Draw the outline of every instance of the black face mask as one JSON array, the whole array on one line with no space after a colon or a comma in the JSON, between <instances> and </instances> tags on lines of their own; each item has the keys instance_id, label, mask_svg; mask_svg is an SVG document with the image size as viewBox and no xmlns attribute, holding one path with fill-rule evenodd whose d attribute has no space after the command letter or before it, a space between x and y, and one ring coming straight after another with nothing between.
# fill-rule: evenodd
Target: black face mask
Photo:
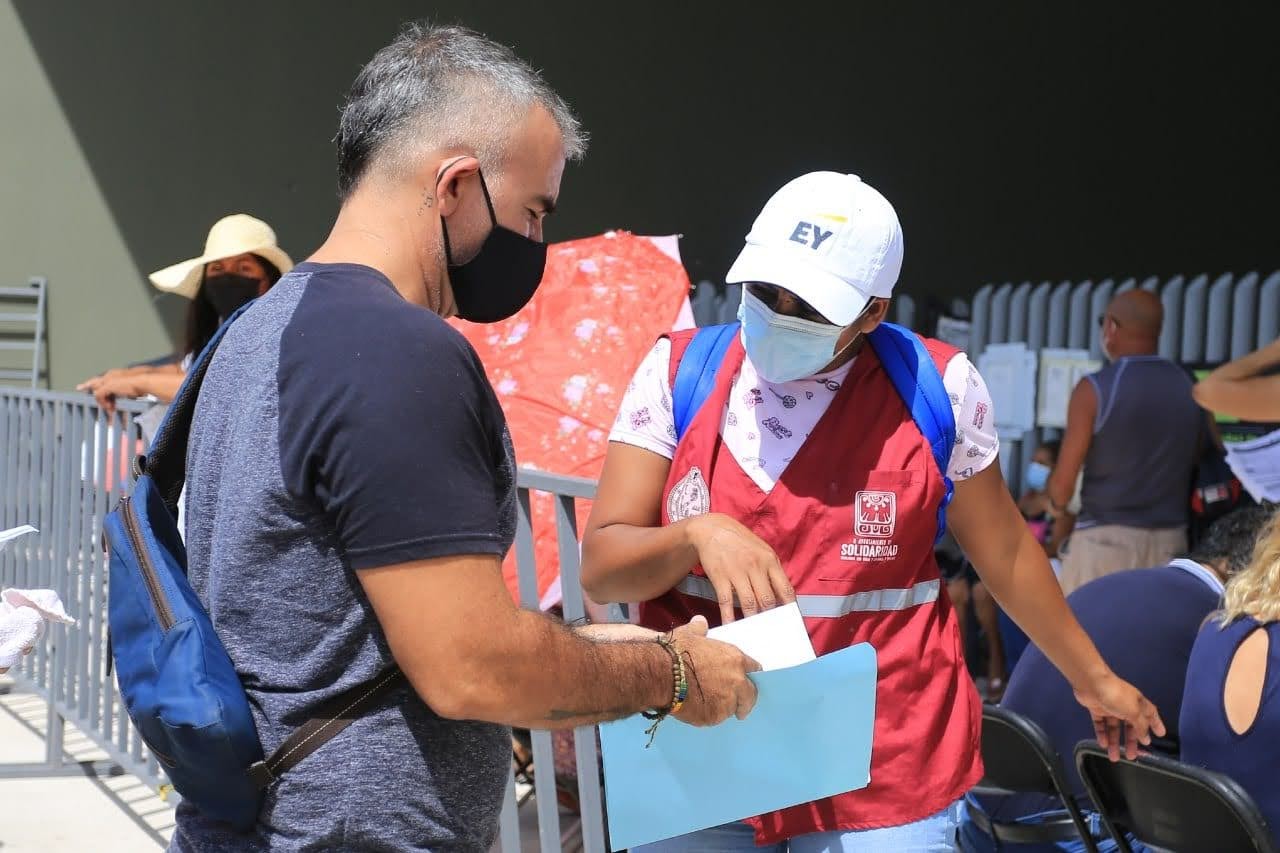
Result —
<instances>
[{"instance_id":1,"label":"black face mask","mask_svg":"<svg viewBox=\"0 0 1280 853\"><path fill-rule=\"evenodd\" d=\"M459 318L476 323L495 323L513 316L531 300L542 279L546 258L546 245L498 224L493 204L482 173L478 173L493 227L475 257L464 263L454 264L446 223L442 216L441 221L449 280L452 287Z\"/></svg>"},{"instance_id":2,"label":"black face mask","mask_svg":"<svg viewBox=\"0 0 1280 853\"><path fill-rule=\"evenodd\" d=\"M225 273L206 277L202 291L205 299L210 303L221 318L225 319L241 307L258 296L262 283L257 279L233 273Z\"/></svg>"}]
</instances>

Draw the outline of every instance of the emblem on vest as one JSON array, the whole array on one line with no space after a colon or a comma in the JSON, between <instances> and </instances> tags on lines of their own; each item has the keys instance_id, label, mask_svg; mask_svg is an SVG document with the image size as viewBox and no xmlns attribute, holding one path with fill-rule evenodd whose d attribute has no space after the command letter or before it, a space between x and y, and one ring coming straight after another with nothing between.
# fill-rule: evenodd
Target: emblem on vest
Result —
<instances>
[{"instance_id":1,"label":"emblem on vest","mask_svg":"<svg viewBox=\"0 0 1280 853\"><path fill-rule=\"evenodd\" d=\"M894 532L896 523L896 496L895 492L879 491L858 491L855 497L855 524L854 531L857 536L877 538L891 538Z\"/></svg>"},{"instance_id":2,"label":"emblem on vest","mask_svg":"<svg viewBox=\"0 0 1280 853\"><path fill-rule=\"evenodd\" d=\"M846 561L873 562L891 560L898 555L899 546L888 541L894 536L896 525L896 493L889 491L857 491L854 500L854 542L841 545L841 559Z\"/></svg>"},{"instance_id":3,"label":"emblem on vest","mask_svg":"<svg viewBox=\"0 0 1280 853\"><path fill-rule=\"evenodd\" d=\"M667 499L667 515L672 523L709 512L710 506L709 487L699 468L695 466L671 489Z\"/></svg>"}]
</instances>

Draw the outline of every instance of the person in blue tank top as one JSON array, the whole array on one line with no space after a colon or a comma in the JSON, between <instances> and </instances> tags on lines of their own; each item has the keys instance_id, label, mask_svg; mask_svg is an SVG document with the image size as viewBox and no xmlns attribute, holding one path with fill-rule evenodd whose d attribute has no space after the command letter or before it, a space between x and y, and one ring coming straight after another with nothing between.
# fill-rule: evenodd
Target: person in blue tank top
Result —
<instances>
[{"instance_id":1,"label":"person in blue tank top","mask_svg":"<svg viewBox=\"0 0 1280 853\"><path fill-rule=\"evenodd\" d=\"M1201 445L1204 416L1192 397L1192 378L1182 367L1158 355L1164 313L1159 297L1145 290L1129 290L1115 296L1099 320L1100 343L1109 363L1101 370L1082 379L1072 393L1058 461L1047 485L1051 512L1056 517L1065 513L1082 471L1081 508L1062 553L1063 566L1060 579L1066 594L1097 578L1132 567L1162 565L1186 550L1192 476Z\"/></svg>"},{"instance_id":2,"label":"person in blue tank top","mask_svg":"<svg viewBox=\"0 0 1280 853\"><path fill-rule=\"evenodd\" d=\"M1228 775L1244 787L1258 805L1273 835L1280 838L1280 787L1277 770L1280 766L1280 511L1259 537L1250 566L1227 584L1222 613L1214 615L1201 630L1192 649L1180 717L1181 755L1183 761Z\"/></svg>"}]
</instances>

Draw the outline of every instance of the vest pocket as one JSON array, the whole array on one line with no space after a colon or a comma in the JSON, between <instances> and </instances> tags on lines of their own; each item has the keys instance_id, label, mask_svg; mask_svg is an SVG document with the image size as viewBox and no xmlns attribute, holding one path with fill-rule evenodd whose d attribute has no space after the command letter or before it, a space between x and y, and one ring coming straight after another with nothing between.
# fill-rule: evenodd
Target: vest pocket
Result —
<instances>
[{"instance_id":1,"label":"vest pocket","mask_svg":"<svg viewBox=\"0 0 1280 853\"><path fill-rule=\"evenodd\" d=\"M847 505L832 507L833 543L817 567L817 579L823 582L842 585L853 591L910 587L918 570L918 559L902 559L903 554L918 555L915 539L929 532L922 532L923 479L921 473L911 469L883 469L870 471L861 483L856 481ZM931 531L936 525L936 518L930 517Z\"/></svg>"}]
</instances>

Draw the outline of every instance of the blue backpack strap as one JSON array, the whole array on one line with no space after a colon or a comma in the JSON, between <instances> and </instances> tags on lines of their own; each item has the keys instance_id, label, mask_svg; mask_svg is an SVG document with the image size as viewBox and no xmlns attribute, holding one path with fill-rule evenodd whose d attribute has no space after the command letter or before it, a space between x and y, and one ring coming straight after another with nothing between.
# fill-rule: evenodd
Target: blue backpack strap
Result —
<instances>
[{"instance_id":1,"label":"blue backpack strap","mask_svg":"<svg viewBox=\"0 0 1280 853\"><path fill-rule=\"evenodd\" d=\"M740 328L738 322L724 325L703 327L698 329L684 353L676 372L672 393L673 411L677 440L682 438L695 415L714 388L717 371Z\"/></svg>"},{"instance_id":2,"label":"blue backpack strap","mask_svg":"<svg viewBox=\"0 0 1280 853\"><path fill-rule=\"evenodd\" d=\"M252 301L236 311L220 326L204 349L193 357L192 363L154 438L146 456L138 458L136 474L148 474L155 483L167 507L176 519L178 500L185 481L185 467L189 434L199 392L209 365L219 344L232 323L252 305Z\"/></svg>"},{"instance_id":3,"label":"blue backpack strap","mask_svg":"<svg viewBox=\"0 0 1280 853\"><path fill-rule=\"evenodd\" d=\"M946 532L946 511L954 492L953 483L947 473L955 441L956 429L953 410L942 377L923 343L914 333L899 325L883 322L869 335L870 342L896 390L911 412L914 422L931 447L934 458L945 485L945 494L939 507L937 540Z\"/></svg>"}]
</instances>

